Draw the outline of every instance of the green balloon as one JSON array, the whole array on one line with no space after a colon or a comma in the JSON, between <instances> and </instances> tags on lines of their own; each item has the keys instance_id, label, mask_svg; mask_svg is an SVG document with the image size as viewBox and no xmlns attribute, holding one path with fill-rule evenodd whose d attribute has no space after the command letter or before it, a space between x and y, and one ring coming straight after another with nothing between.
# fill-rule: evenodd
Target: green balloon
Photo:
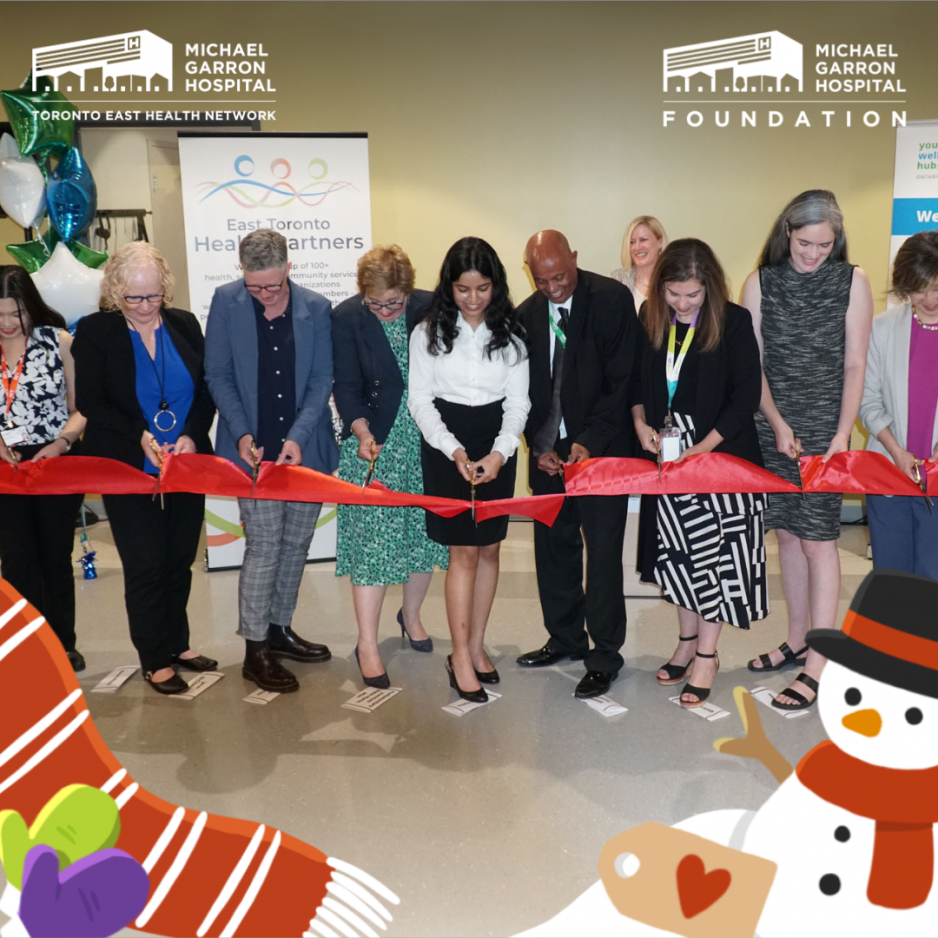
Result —
<instances>
[{"instance_id":1,"label":"green balloon","mask_svg":"<svg viewBox=\"0 0 938 938\"><path fill-rule=\"evenodd\" d=\"M60 158L72 145L76 109L61 93L55 90L52 80L44 76L37 80L37 91L32 91L32 72L18 90L0 91L0 95L10 121L17 144L23 156L34 155L41 157L52 155Z\"/></svg>"},{"instance_id":2,"label":"green balloon","mask_svg":"<svg viewBox=\"0 0 938 938\"><path fill-rule=\"evenodd\" d=\"M118 840L121 826L117 805L110 796L93 787L82 785L72 785L62 789L48 802L28 830L24 820L16 811L8 810L0 812L0 861L7 879L16 889L22 889L23 866L27 852L37 844L48 845L57 851L60 871L78 860L99 850L113 847Z\"/></svg>"},{"instance_id":3,"label":"green balloon","mask_svg":"<svg viewBox=\"0 0 938 938\"><path fill-rule=\"evenodd\" d=\"M20 244L6 244L6 251L30 274L37 272L51 257L55 247L61 239L54 227L50 226L45 234L40 233L37 239ZM92 269L100 268L108 260L108 254L96 251L76 241L65 242L73 255L86 266Z\"/></svg>"}]
</instances>

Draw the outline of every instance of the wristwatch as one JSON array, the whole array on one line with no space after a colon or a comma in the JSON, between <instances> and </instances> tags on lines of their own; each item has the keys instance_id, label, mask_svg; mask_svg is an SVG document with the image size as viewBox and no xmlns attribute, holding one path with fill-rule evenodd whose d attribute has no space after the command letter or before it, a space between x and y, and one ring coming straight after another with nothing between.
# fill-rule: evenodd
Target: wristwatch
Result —
<instances>
[{"instance_id":1,"label":"wristwatch","mask_svg":"<svg viewBox=\"0 0 938 938\"><path fill-rule=\"evenodd\" d=\"M57 439L63 440L66 444L65 453L68 453L72 447L73 443L68 438L61 434Z\"/></svg>"}]
</instances>

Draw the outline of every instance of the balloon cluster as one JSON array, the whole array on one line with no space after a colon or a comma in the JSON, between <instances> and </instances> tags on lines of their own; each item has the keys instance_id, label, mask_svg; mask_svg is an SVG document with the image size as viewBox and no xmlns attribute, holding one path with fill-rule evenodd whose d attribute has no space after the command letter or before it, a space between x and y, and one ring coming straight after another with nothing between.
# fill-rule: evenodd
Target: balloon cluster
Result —
<instances>
[{"instance_id":1,"label":"balloon cluster","mask_svg":"<svg viewBox=\"0 0 938 938\"><path fill-rule=\"evenodd\" d=\"M18 89L0 92L15 137L5 134L0 137L0 205L9 217L35 234L31 241L7 246L7 250L32 276L45 302L63 314L70 328L82 316L98 309L102 272L98 269L107 259L106 253L96 252L78 241L93 221L96 208L96 186L90 170L79 149L73 145L75 109L46 76L39 79L33 92L31 74ZM44 233L40 229L47 214L49 220Z\"/></svg>"}]
</instances>

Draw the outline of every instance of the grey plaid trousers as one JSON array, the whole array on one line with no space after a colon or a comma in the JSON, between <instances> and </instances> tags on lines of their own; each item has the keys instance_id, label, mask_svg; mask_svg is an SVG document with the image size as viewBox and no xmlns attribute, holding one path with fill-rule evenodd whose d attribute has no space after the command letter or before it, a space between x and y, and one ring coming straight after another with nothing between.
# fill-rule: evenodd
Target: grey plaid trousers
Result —
<instances>
[{"instance_id":1,"label":"grey plaid trousers","mask_svg":"<svg viewBox=\"0 0 938 938\"><path fill-rule=\"evenodd\" d=\"M246 640L263 641L267 639L269 625L290 626L296 606L299 588L309 548L322 505L314 503L238 498L246 537L244 557L239 578L239 632Z\"/></svg>"}]
</instances>

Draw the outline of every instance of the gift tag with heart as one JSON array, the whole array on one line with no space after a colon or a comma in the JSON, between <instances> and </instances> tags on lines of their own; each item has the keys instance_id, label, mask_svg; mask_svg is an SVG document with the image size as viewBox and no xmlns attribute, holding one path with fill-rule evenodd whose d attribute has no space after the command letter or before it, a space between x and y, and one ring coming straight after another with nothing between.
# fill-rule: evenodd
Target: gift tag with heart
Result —
<instances>
[{"instance_id":1,"label":"gift tag with heart","mask_svg":"<svg viewBox=\"0 0 938 938\"><path fill-rule=\"evenodd\" d=\"M56 851L61 869L95 851L115 846L120 833L120 817L115 801L107 794L93 787L84 785L72 785L60 790L44 807L29 829L19 812L9 810L0 812L0 863L8 880L14 888L21 889L24 861L29 850L38 844L47 845Z\"/></svg>"},{"instance_id":2,"label":"gift tag with heart","mask_svg":"<svg viewBox=\"0 0 938 938\"><path fill-rule=\"evenodd\" d=\"M606 843L599 858L599 872L610 899L621 914L653 927L693 938L721 935L730 938L752 938L778 867L773 862L720 845L701 837L650 821L626 831Z\"/></svg>"}]
</instances>

